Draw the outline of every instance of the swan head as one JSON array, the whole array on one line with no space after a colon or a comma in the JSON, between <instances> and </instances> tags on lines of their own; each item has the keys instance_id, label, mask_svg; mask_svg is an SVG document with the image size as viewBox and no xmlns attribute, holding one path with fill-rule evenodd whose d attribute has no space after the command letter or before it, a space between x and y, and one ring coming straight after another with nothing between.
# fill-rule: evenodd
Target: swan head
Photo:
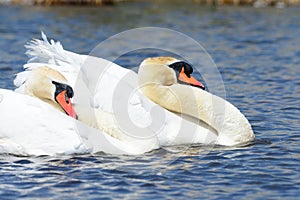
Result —
<instances>
[{"instance_id":1,"label":"swan head","mask_svg":"<svg viewBox=\"0 0 300 200\"><path fill-rule=\"evenodd\" d=\"M41 67L32 69L30 74L27 79L25 83L25 94L38 98L52 105L59 110L74 118L78 118L71 102L71 99L74 95L73 89L67 83L66 79L63 75L56 71L48 67Z\"/></svg>"},{"instance_id":2,"label":"swan head","mask_svg":"<svg viewBox=\"0 0 300 200\"><path fill-rule=\"evenodd\" d=\"M151 58L148 58L143 61L140 66L139 71L139 83L142 84L156 83L161 85L168 86L179 83L180 84L185 84L200 88L204 90L205 86L200 82L195 79L191 74L193 73L193 67L189 63L177 59L172 57L155 57Z\"/></svg>"}]
</instances>

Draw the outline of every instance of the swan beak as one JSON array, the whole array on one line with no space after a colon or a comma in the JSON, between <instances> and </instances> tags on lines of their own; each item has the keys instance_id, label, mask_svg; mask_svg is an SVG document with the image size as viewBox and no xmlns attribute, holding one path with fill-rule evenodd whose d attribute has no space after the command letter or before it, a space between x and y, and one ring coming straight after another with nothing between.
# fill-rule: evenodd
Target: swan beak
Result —
<instances>
[{"instance_id":1,"label":"swan beak","mask_svg":"<svg viewBox=\"0 0 300 200\"><path fill-rule=\"evenodd\" d=\"M77 116L75 111L72 105L71 100L67 95L66 93L67 91L65 90L63 91L56 96L56 100L58 103L63 109L66 113L68 115L72 117L73 118L77 119Z\"/></svg>"},{"instance_id":2,"label":"swan beak","mask_svg":"<svg viewBox=\"0 0 300 200\"><path fill-rule=\"evenodd\" d=\"M188 77L184 71L184 68L182 68L181 73L179 75L178 80L180 80L180 81L188 84L192 86L198 87L204 90L205 90L205 86L200 82L193 77L192 76Z\"/></svg>"}]
</instances>

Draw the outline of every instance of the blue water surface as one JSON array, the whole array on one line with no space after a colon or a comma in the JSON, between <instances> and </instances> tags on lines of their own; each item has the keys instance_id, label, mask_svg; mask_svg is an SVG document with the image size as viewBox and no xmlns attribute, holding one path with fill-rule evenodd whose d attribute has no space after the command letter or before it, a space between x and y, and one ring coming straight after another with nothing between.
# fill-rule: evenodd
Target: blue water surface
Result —
<instances>
[{"instance_id":1,"label":"blue water surface","mask_svg":"<svg viewBox=\"0 0 300 200\"><path fill-rule=\"evenodd\" d=\"M31 199L299 199L300 185L300 106L300 11L299 7L280 9L270 8L258 9L247 7L223 7L215 8L192 3L161 3L131 2L104 7L38 7L0 6L0 88L13 89L13 80L16 73L22 71L22 66L27 60L23 46L31 37L40 38L40 30L46 31L47 35L61 41L65 48L83 54L88 54L98 43L115 34L133 28L148 26L169 28L183 33L191 37L203 45L217 65L223 80L227 99L238 107L247 117L251 123L256 136L256 142L245 147L236 147L232 148L218 147L211 149L197 145L189 148L177 147L164 148L138 156L123 156L109 155L102 153L91 155L20 157L12 155L0 155L0 199L16 199L20 198ZM120 57L116 62L126 68L135 68L145 57L161 54L152 50L148 50L141 53L131 52ZM184 41L178 41L178 45L184 46Z\"/></svg>"}]
</instances>

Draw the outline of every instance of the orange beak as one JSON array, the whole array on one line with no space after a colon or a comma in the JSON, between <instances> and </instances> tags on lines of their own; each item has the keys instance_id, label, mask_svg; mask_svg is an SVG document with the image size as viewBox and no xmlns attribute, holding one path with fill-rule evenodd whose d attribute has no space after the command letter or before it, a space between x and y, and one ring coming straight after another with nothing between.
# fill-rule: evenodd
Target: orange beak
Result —
<instances>
[{"instance_id":1,"label":"orange beak","mask_svg":"<svg viewBox=\"0 0 300 200\"><path fill-rule=\"evenodd\" d=\"M205 88L205 87L201 82L197 81L194 77L190 76L190 77L187 76L184 71L184 69L183 67L179 75L178 79L181 81L193 86L198 87L204 90Z\"/></svg>"},{"instance_id":2,"label":"orange beak","mask_svg":"<svg viewBox=\"0 0 300 200\"><path fill-rule=\"evenodd\" d=\"M63 109L65 111L67 115L71 116L73 118L77 119L77 116L75 111L72 105L71 100L66 94L66 90L63 91L56 96L56 100L58 103Z\"/></svg>"}]
</instances>

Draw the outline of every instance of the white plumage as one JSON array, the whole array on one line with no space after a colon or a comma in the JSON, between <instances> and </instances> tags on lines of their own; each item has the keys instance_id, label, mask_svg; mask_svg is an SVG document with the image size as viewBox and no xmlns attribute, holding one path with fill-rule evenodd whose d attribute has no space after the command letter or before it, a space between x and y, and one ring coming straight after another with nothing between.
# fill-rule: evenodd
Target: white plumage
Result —
<instances>
[{"instance_id":1,"label":"white plumage","mask_svg":"<svg viewBox=\"0 0 300 200\"><path fill-rule=\"evenodd\" d=\"M250 126L250 132L242 136L235 136L234 132L225 136L216 132L213 127L210 128L197 119L185 116L180 116L169 111L154 103L142 94L139 88L137 74L130 70L121 67L107 60L86 55L81 55L64 50L60 42L48 41L46 35L42 33L43 40L34 39L26 45L29 61L24 66L25 71L18 74L14 82L17 87L16 91L24 94L24 85L32 70L41 67L48 67L61 73L75 92L74 103L88 110L87 114L91 113L92 108L97 110L86 118L85 124L58 112L45 103L31 97L4 90L0 90L3 99L0 103L0 110L4 109L6 114L0 113L0 120L4 120L7 124L0 127L0 151L12 153L37 154L81 153L103 151L107 153L126 154L140 154L164 146L198 143L229 145L237 145L254 140L254 135ZM14 101L18 106L18 111L27 108L14 118L15 109L12 105ZM87 126L87 124L98 124L98 129ZM13 124L18 124L18 127L8 128ZM117 129L117 133L108 133L109 131L113 132ZM226 101L218 98L218 101ZM31 112L32 108L36 112Z\"/></svg>"}]
</instances>

